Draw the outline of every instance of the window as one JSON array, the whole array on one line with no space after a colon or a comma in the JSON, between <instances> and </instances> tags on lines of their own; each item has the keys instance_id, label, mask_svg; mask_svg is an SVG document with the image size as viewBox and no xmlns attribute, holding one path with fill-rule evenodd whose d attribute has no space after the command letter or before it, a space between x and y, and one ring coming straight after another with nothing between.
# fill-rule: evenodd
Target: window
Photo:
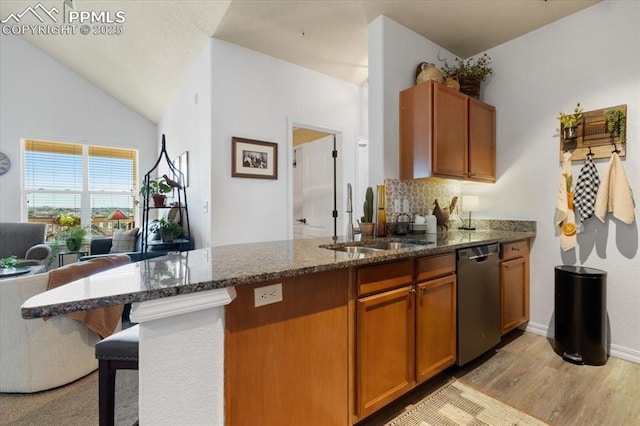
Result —
<instances>
[{"instance_id":1,"label":"window","mask_svg":"<svg viewBox=\"0 0 640 426\"><path fill-rule=\"evenodd\" d=\"M50 223L47 241L54 241L60 231L56 218L62 214L80 217L81 226L90 226L92 235L111 236L115 227L134 227L134 196L137 192L137 151L125 149L45 141L26 140L24 147L24 171L23 191L27 206L27 221ZM121 210L129 219L108 222L107 217L117 209Z\"/></svg>"}]
</instances>

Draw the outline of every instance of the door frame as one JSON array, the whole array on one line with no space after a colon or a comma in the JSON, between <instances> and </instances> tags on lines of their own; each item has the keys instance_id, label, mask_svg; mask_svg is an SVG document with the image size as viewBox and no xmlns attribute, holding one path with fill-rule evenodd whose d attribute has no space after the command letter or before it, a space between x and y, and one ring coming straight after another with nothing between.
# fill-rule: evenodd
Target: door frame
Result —
<instances>
[{"instance_id":1,"label":"door frame","mask_svg":"<svg viewBox=\"0 0 640 426\"><path fill-rule=\"evenodd\" d=\"M337 217L337 234L341 236L344 219L343 206L343 171L342 173L343 144L344 132L333 128L307 124L303 121L287 116L287 178L288 176L287 201L288 208L287 217L287 235L289 240L293 240L293 227L294 223L293 208L293 127L300 127L319 131L335 135L336 144L336 148L338 155L335 166L336 182L335 190Z\"/></svg>"}]
</instances>

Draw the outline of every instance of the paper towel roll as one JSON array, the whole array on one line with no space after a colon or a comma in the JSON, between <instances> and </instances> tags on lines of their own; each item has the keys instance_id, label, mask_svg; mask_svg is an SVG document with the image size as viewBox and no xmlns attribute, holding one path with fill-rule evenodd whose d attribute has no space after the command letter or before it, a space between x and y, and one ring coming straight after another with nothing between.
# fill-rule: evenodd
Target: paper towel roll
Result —
<instances>
[{"instance_id":1,"label":"paper towel roll","mask_svg":"<svg viewBox=\"0 0 640 426\"><path fill-rule=\"evenodd\" d=\"M425 217L427 226L427 233L433 233L433 234L437 233L437 220L435 216L435 215L430 214Z\"/></svg>"}]
</instances>

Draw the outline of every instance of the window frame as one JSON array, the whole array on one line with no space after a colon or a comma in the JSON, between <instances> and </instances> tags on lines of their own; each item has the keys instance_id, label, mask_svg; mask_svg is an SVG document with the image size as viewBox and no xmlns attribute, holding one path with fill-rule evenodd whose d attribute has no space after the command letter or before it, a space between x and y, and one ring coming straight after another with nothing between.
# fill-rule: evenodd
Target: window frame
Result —
<instances>
[{"instance_id":1,"label":"window frame","mask_svg":"<svg viewBox=\"0 0 640 426\"><path fill-rule=\"evenodd\" d=\"M131 210L133 214L133 226L139 221L136 201L138 192L139 160L139 149L61 141L40 140L31 138L21 140L21 206L21 221L30 222L29 211L29 194L61 194L78 195L80 199L81 226L92 226L92 197L98 195L131 196ZM69 152L75 151L72 147L80 147L80 152L82 168L82 190L65 188L61 189L37 189L27 188L27 170L26 157L29 152L37 151L55 153L44 148L45 144L63 144L70 145ZM132 188L128 190L115 190L111 191L107 189L89 190L89 163L90 157L107 157L110 151L116 154L111 158L132 158L133 164ZM48 234L52 234L55 240L59 231L52 228ZM27 146L31 144L36 147L40 149L31 149ZM47 221L50 226L54 224L53 220ZM87 235L91 237L94 229ZM99 154L91 154L91 150ZM39 222L43 220L33 220ZM124 155L128 151L128 155Z\"/></svg>"}]
</instances>

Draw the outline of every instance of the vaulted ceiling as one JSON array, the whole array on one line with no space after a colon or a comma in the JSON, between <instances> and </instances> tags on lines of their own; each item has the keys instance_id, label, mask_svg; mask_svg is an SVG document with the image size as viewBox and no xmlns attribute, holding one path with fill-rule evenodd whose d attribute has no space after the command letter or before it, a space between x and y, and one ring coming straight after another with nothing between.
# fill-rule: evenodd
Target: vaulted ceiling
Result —
<instances>
[{"instance_id":1,"label":"vaulted ceiling","mask_svg":"<svg viewBox=\"0 0 640 426\"><path fill-rule=\"evenodd\" d=\"M33 13L21 13L39 3L61 21L69 18L68 11L109 12L111 18L124 17L119 34L81 34L79 24L75 34L53 35L23 35L25 39L81 76L153 122L159 121L166 106L185 77L194 60L210 37L218 38L357 84L363 84L367 78L367 27L378 15L384 15L420 34L462 58L467 58L541 27L592 5L601 0L370 0L337 1L311 0L183 0L179 1L157 0L1 0L0 16L6 25L21 24L42 24Z\"/></svg>"}]
</instances>

